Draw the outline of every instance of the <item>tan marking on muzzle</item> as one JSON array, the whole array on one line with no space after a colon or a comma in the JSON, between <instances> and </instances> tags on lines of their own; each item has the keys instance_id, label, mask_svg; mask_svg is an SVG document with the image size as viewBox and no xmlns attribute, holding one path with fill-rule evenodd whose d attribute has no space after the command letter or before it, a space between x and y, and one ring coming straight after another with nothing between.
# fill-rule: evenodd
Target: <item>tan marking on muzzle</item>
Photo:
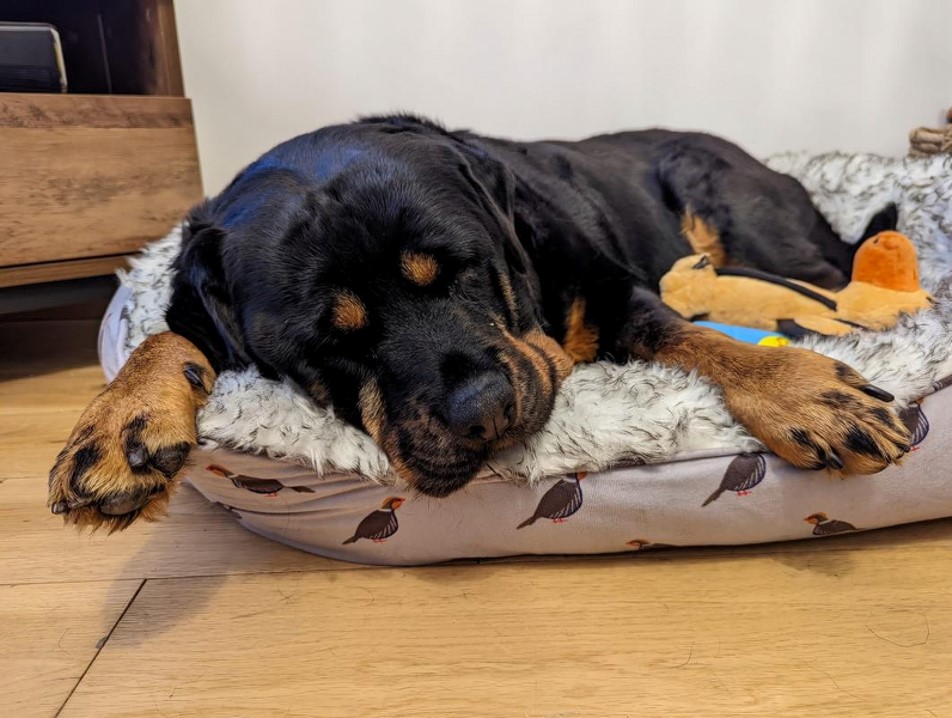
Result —
<instances>
[{"instance_id":1,"label":"tan marking on muzzle","mask_svg":"<svg viewBox=\"0 0 952 718\"><path fill-rule=\"evenodd\" d=\"M431 255L408 251L401 254L401 271L406 278L418 286L426 286L432 283L438 276L440 269L438 261Z\"/></svg>"},{"instance_id":2,"label":"tan marking on muzzle","mask_svg":"<svg viewBox=\"0 0 952 718\"><path fill-rule=\"evenodd\" d=\"M332 322L335 327L343 331L354 331L365 327L367 323L367 310L359 298L349 291L343 291L337 295L332 312Z\"/></svg>"},{"instance_id":3,"label":"tan marking on muzzle","mask_svg":"<svg viewBox=\"0 0 952 718\"><path fill-rule=\"evenodd\" d=\"M534 329L521 338L514 336L504 329L502 332L505 338L515 351L527 359L538 376L542 393L549 397L558 387L558 383L571 373L573 362L556 341L538 329ZM515 391L515 416L522 416L523 395L527 390L528 384L527 380L518 364L504 354L499 358L509 371ZM554 367L556 382L552 381L551 371Z\"/></svg>"},{"instance_id":4,"label":"tan marking on muzzle","mask_svg":"<svg viewBox=\"0 0 952 718\"><path fill-rule=\"evenodd\" d=\"M560 382L570 374L574 365L574 361L554 339L538 328L529 332L524 338L526 343L539 349L552 363L555 368L557 378Z\"/></svg>"},{"instance_id":5,"label":"tan marking on muzzle","mask_svg":"<svg viewBox=\"0 0 952 718\"><path fill-rule=\"evenodd\" d=\"M358 400L358 405L363 425L372 438L379 444L383 444L382 436L385 415L383 398L378 384L375 379L369 379L360 389Z\"/></svg>"},{"instance_id":6,"label":"tan marking on muzzle","mask_svg":"<svg viewBox=\"0 0 952 718\"><path fill-rule=\"evenodd\" d=\"M594 361L597 356L599 345L599 331L597 327L587 322L585 318L586 303L584 298L576 298L570 306L566 318L566 332L562 347L565 353L576 363Z\"/></svg>"},{"instance_id":7,"label":"tan marking on muzzle","mask_svg":"<svg viewBox=\"0 0 952 718\"><path fill-rule=\"evenodd\" d=\"M500 273L499 277L503 296L509 310L509 312L513 317L517 316L517 305L514 292L508 276L504 273Z\"/></svg>"},{"instance_id":8,"label":"tan marking on muzzle","mask_svg":"<svg viewBox=\"0 0 952 718\"><path fill-rule=\"evenodd\" d=\"M681 232L691 245L694 254L703 254L708 256L712 264L716 267L723 267L731 262L723 246L719 233L715 228L688 209L681 217Z\"/></svg>"}]
</instances>

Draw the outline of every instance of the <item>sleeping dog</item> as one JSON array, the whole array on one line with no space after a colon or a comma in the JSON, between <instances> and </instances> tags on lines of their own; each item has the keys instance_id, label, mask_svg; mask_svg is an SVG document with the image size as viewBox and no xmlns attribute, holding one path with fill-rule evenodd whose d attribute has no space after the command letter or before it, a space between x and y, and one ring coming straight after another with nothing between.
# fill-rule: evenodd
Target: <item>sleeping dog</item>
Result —
<instances>
[{"instance_id":1,"label":"sleeping dog","mask_svg":"<svg viewBox=\"0 0 952 718\"><path fill-rule=\"evenodd\" d=\"M865 475L882 470L909 451L909 434L887 405L893 398L844 364L802 349L749 346L688 322L663 305L656 294L661 276L683 255L704 251L716 262L753 267L835 289L846 283L853 256L794 179L769 170L737 147L712 135L655 130L604 135L577 142L514 142L451 130L411 115L374 117L323 129L279 145L241 172L223 192L192 210L185 223L167 316L170 331L150 337L135 351L119 375L82 415L50 473L50 508L71 523L118 529L161 514L196 438L196 416L221 371L255 365L265 377L292 379L308 397L368 432L385 451L398 475L423 495L445 496L463 487L495 450L528 437L545 425L560 383L577 362L647 360L696 372L718 386L731 413L771 450L798 467ZM875 217L867 233L889 228L896 218L888 207Z\"/></svg>"}]
</instances>

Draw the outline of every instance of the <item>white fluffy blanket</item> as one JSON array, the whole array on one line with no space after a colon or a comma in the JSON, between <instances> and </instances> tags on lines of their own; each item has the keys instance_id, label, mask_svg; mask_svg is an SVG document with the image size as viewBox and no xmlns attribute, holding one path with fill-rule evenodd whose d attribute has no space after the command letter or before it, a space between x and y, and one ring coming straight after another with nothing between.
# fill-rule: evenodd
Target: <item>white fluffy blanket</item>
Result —
<instances>
[{"instance_id":1,"label":"white fluffy blanket","mask_svg":"<svg viewBox=\"0 0 952 718\"><path fill-rule=\"evenodd\" d=\"M891 200L899 206L900 229L917 243L923 283L938 299L936 309L903 319L895 329L880 333L856 333L844 338L809 340L801 344L851 364L874 383L894 393L902 404L928 391L934 380L952 372L952 159L940 157L895 160L868 155L824 155L784 154L768 159L769 166L800 179L836 231L848 241L855 243L872 214ZM578 470L598 471L623 462L660 462L682 452L702 450L743 451L758 449L760 444L730 418L716 389L695 375L635 361L625 366L602 363L578 367L562 388L553 415L544 429L525 443L497 455L484 471L523 481ZM333 411L319 408L290 384L265 380L254 370L223 373L198 421L203 442L304 464L320 473L331 470L354 472L387 483L393 478L386 457L367 435L336 418ZM178 246L179 232L149 245L121 280L133 293L122 311L128 324L127 349L131 350L148 335L165 330L164 311L170 295L169 269Z\"/></svg>"}]
</instances>

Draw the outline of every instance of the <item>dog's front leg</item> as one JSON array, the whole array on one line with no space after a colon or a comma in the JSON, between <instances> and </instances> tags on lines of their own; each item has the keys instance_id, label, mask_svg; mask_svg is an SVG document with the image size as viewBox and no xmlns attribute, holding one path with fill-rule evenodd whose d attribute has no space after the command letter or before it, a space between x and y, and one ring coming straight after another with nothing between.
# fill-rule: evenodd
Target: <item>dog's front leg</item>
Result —
<instances>
[{"instance_id":1,"label":"dog's front leg","mask_svg":"<svg viewBox=\"0 0 952 718\"><path fill-rule=\"evenodd\" d=\"M104 527L110 531L123 529L139 517L152 520L163 514L189 451L196 441L196 412L205 404L217 375L205 355L186 339L170 331L149 338L136 349L116 378L84 411L52 468L49 480L49 505L53 513L78 526Z\"/></svg>"},{"instance_id":2,"label":"dog's front leg","mask_svg":"<svg viewBox=\"0 0 952 718\"><path fill-rule=\"evenodd\" d=\"M812 469L832 468L850 474L872 474L899 460L909 449L910 435L887 404L894 399L888 393L869 384L858 372L839 362L810 351L796 348L763 347L741 343L713 330L691 324L669 309L654 295L638 288L631 296L628 322L620 336L618 353L698 372L720 388L730 413L772 451L797 467Z\"/></svg>"}]
</instances>

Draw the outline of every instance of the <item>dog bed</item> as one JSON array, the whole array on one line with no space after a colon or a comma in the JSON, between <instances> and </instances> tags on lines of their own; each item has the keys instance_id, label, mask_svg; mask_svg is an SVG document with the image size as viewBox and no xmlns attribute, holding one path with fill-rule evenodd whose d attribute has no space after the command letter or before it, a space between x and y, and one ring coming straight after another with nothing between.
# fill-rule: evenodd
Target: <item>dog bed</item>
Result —
<instances>
[{"instance_id":1,"label":"dog bed","mask_svg":"<svg viewBox=\"0 0 952 718\"><path fill-rule=\"evenodd\" d=\"M895 394L917 445L901 464L874 476L842 479L826 473L796 470L769 453L727 414L716 389L694 375L637 361L625 366L598 363L577 367L560 392L553 415L544 430L525 443L498 454L467 488L442 500L418 496L395 480L386 458L369 437L309 401L290 384L266 380L252 370L223 373L199 419L200 445L193 451L186 474L192 485L254 532L311 552L340 559L379 564L420 564L469 557L620 552L672 546L754 543L832 535L952 515L952 482L947 479L952 450L948 441L952 414L952 324L952 157L889 159L871 156L785 154L771 158L767 164L802 181L840 236L855 242L872 213L892 201L899 206L900 228L918 244L923 285L937 298L935 308L901 320L893 330L798 342L853 365L877 385ZM105 317L100 336L100 355L107 378L113 378L139 341L164 329L164 310L169 298L169 269L180 239L176 231L147 247L127 274Z\"/></svg>"}]
</instances>

